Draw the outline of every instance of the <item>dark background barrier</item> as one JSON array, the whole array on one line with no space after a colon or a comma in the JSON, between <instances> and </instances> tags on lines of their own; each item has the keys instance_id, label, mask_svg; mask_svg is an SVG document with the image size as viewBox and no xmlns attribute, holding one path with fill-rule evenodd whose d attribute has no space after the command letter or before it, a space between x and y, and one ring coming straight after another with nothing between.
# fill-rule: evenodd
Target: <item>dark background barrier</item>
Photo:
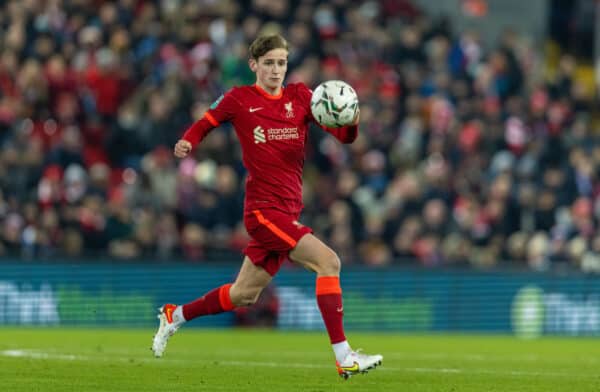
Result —
<instances>
[{"instance_id":1,"label":"dark background barrier","mask_svg":"<svg viewBox=\"0 0 600 392\"><path fill-rule=\"evenodd\" d=\"M600 334L600 277L585 275L566 276L508 271L480 272L447 270L346 268L342 276L345 318L348 329L399 332L466 332L517 333L526 336L536 336L540 334L596 335ZM65 264L5 263L0 266L0 324L94 326L98 325L152 327L155 322L156 308L166 301L181 303L191 300L220 284L234 280L238 264L206 264L200 265L168 264ZM314 274L291 268L282 270L274 280L269 303L260 305L277 311L273 322L279 329L321 329L323 325L314 298ZM204 318L191 324L195 326L233 326L245 317L245 323L261 323L260 310L250 309L237 315L232 313ZM259 319L248 318L248 313Z\"/></svg>"}]
</instances>

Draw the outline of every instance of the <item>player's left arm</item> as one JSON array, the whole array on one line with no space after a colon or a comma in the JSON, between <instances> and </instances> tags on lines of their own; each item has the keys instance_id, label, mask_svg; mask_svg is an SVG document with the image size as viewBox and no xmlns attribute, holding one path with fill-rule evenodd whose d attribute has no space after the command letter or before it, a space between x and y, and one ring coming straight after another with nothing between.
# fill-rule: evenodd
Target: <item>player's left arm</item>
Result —
<instances>
[{"instance_id":1,"label":"player's left arm","mask_svg":"<svg viewBox=\"0 0 600 392\"><path fill-rule=\"evenodd\" d=\"M358 127L360 114L360 110L357 109L355 117L351 125L335 128L327 127L320 124L313 118L310 108L310 100L313 92L305 84L299 84L299 92L309 107L308 113L309 121L311 121L327 132L331 134L342 143L347 144L354 142L358 135Z\"/></svg>"}]
</instances>

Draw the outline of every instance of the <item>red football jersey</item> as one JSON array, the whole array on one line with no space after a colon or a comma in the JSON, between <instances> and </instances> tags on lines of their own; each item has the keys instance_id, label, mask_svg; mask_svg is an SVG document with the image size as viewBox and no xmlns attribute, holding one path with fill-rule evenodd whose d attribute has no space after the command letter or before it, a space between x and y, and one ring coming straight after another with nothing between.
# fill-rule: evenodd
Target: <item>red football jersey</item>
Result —
<instances>
[{"instance_id":1,"label":"red football jersey","mask_svg":"<svg viewBox=\"0 0 600 392\"><path fill-rule=\"evenodd\" d=\"M219 98L204 115L185 132L183 139L187 140L194 146L203 139L210 130L227 121L232 123L241 144L243 155L243 163L248 172L246 184L245 210L250 211L255 209L276 208L284 212L296 214L302 210L302 172L304 164L308 125L313 119L310 108L311 91L303 83L294 83L283 87L281 93L276 96L271 95L257 85L234 87ZM344 143L350 143L355 140L358 130L356 125L333 129L320 126Z\"/></svg>"}]
</instances>

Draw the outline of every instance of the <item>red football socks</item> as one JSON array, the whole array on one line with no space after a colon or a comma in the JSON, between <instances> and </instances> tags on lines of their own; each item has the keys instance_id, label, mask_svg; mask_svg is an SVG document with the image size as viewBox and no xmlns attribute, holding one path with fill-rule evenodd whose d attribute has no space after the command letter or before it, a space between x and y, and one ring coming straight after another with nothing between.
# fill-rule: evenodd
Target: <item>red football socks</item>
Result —
<instances>
[{"instance_id":1,"label":"red football socks","mask_svg":"<svg viewBox=\"0 0 600 392\"><path fill-rule=\"evenodd\" d=\"M338 276L322 276L316 278L316 295L318 305L332 344L340 343L346 340L343 327L343 310L340 281Z\"/></svg>"},{"instance_id":2,"label":"red football socks","mask_svg":"<svg viewBox=\"0 0 600 392\"><path fill-rule=\"evenodd\" d=\"M325 277L317 277L316 284L316 296L318 305L332 344L334 344L346 341L343 326L343 309L340 283L338 276L329 276ZM182 306L183 315L186 321L205 315L216 314L229 311L235 308L231 300L229 293L231 284L226 284L209 292L200 298Z\"/></svg>"},{"instance_id":3,"label":"red football socks","mask_svg":"<svg viewBox=\"0 0 600 392\"><path fill-rule=\"evenodd\" d=\"M202 297L182 306L183 315L186 321L188 321L200 316L207 315L216 314L229 311L235 307L231 301L229 291L232 284L226 284L207 293Z\"/></svg>"}]
</instances>

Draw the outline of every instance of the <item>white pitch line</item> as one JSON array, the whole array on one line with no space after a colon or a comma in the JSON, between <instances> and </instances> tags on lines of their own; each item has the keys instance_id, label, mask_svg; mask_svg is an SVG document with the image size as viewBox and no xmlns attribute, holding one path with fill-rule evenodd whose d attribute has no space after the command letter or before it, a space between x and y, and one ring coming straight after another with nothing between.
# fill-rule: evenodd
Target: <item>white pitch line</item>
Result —
<instances>
[{"instance_id":1,"label":"white pitch line","mask_svg":"<svg viewBox=\"0 0 600 392\"><path fill-rule=\"evenodd\" d=\"M473 362L501 363L505 362L554 363L558 364L569 363L573 360L569 358L561 359L551 359L532 354L517 354L513 356L503 355L494 355L459 353L415 353L385 352L383 354L385 359L389 360L391 359L403 361L421 361L438 362L442 360ZM291 351L287 352L265 351L261 350L261 354L267 356L279 356L291 358L330 358L330 353L315 351ZM247 350L235 349L215 350L214 354L226 356L246 356L250 355ZM600 363L600 359L589 357L577 357L578 363L593 364Z\"/></svg>"},{"instance_id":2,"label":"white pitch line","mask_svg":"<svg viewBox=\"0 0 600 392\"><path fill-rule=\"evenodd\" d=\"M289 362L285 363L265 361L244 361L205 359L197 359L189 360L166 358L168 359L146 358L109 357L87 356L53 353L30 349L12 349L0 351L0 356L16 358L42 359L49 360L66 360L93 361L133 363L164 364L185 364L203 362L218 365L249 367L247 366L280 368L332 369L332 366L321 364L297 363ZM391 367L383 365L376 371L395 372L429 373L452 374L472 374L527 377L582 378L597 378L596 375L578 374L563 372L519 371L507 371L484 369L470 369L423 367Z\"/></svg>"},{"instance_id":3,"label":"white pitch line","mask_svg":"<svg viewBox=\"0 0 600 392\"><path fill-rule=\"evenodd\" d=\"M430 361L450 360L457 361L482 362L550 362L560 364L564 362L572 363L572 358L552 359L533 354L517 354L513 355L501 354L451 353L444 352L434 353L385 352L383 354L386 360L392 359L406 361L413 361L417 360ZM327 360L332 357L329 351L306 351L296 350L283 352L277 351L269 351L261 350L261 354L265 356L274 356L290 358L307 358L307 357ZM252 355L249 350L237 349L218 349L210 352L212 356L239 356L243 357ZM140 348L136 349L129 348L125 349L112 348L106 353L124 355L142 355L148 353L148 349L144 349ZM599 358L587 356L577 356L578 363L595 364L600 362ZM188 355L196 353L195 349L178 348L178 353ZM57 352L55 349L49 348L47 352Z\"/></svg>"},{"instance_id":4,"label":"white pitch line","mask_svg":"<svg viewBox=\"0 0 600 392\"><path fill-rule=\"evenodd\" d=\"M7 357L11 357L20 358L18 357L37 359L48 359L71 360L88 360L88 357L79 356L68 354L54 354L42 352L26 350L19 350L15 349L13 350L5 350L0 353L0 355Z\"/></svg>"}]
</instances>

